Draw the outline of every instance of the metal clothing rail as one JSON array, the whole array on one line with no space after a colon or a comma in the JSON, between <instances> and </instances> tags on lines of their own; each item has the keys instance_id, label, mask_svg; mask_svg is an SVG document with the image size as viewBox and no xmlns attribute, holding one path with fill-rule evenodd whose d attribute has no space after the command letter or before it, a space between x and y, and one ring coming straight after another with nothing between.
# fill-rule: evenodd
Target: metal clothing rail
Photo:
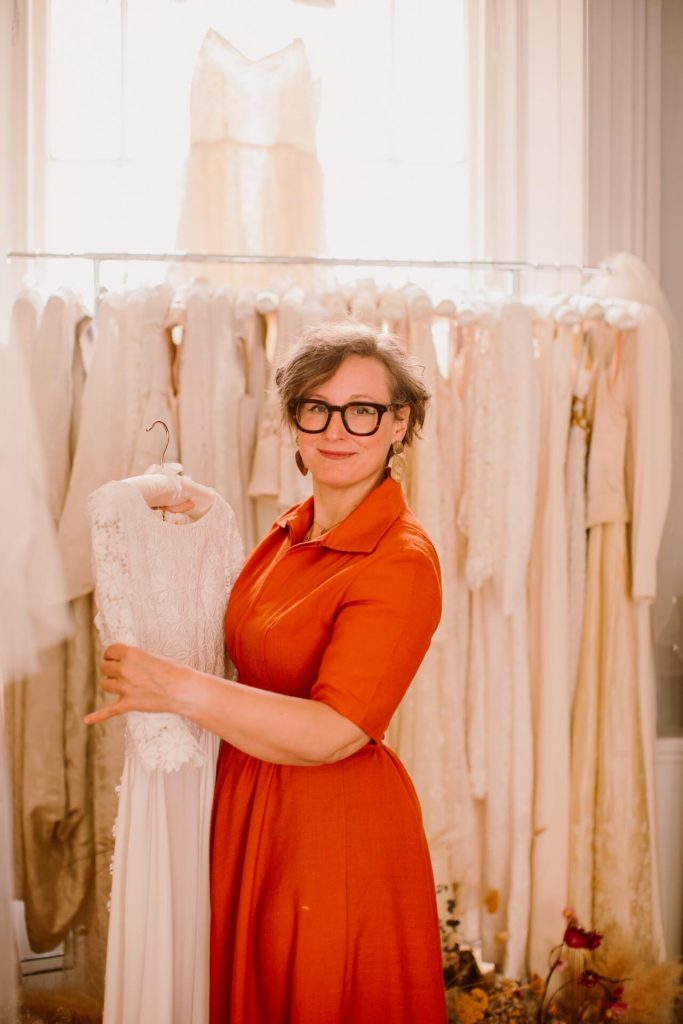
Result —
<instances>
[{"instance_id":1,"label":"metal clothing rail","mask_svg":"<svg viewBox=\"0 0 683 1024\"><path fill-rule=\"evenodd\" d=\"M18 259L41 260L81 260L93 262L95 294L99 289L99 269L101 264L107 262L158 262L181 263L244 264L290 266L317 266L444 269L459 270L490 270L508 272L511 276L513 287L517 289L520 274L524 272L578 273L583 276L594 273L609 272L609 267L601 265L589 265L508 260L481 259L469 260L464 259L444 260L341 257L316 255L272 255L196 253L188 252L155 253L147 252L97 252L91 251L75 252L25 251L11 250L6 253L7 260Z\"/></svg>"}]
</instances>

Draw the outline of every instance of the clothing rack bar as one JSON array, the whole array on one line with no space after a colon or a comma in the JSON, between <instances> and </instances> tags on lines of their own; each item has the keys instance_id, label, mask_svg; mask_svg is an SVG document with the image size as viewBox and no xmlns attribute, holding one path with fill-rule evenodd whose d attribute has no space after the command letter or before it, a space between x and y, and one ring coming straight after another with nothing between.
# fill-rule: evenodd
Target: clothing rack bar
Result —
<instances>
[{"instance_id":1,"label":"clothing rack bar","mask_svg":"<svg viewBox=\"0 0 683 1024\"><path fill-rule=\"evenodd\" d=\"M57 260L82 260L96 262L148 262L250 264L293 266L298 265L398 268L460 269L469 270L498 270L516 273L531 271L561 273L565 272L590 273L609 272L609 267L602 265L590 265L489 259L471 260L459 259L447 260L358 258L312 255L271 255L198 253L180 252L167 253L133 252L75 252L21 251L11 250L6 252L6 259Z\"/></svg>"}]
</instances>

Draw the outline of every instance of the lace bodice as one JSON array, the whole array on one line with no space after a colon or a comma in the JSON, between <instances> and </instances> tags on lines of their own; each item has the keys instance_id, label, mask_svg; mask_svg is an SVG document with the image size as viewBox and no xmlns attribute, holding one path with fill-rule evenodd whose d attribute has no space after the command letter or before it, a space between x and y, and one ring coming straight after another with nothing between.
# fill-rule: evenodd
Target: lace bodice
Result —
<instances>
[{"instance_id":1,"label":"lace bodice","mask_svg":"<svg viewBox=\"0 0 683 1024\"><path fill-rule=\"evenodd\" d=\"M193 77L190 105L190 148L187 160L183 201L178 229L178 247L195 252L271 254L319 252L323 247L322 173L316 154L318 91L311 74L304 43L299 39L259 60L250 61L228 41L210 29L201 47ZM242 267L230 265L230 284L252 287L267 286L272 283L273 267ZM203 267L203 276L225 281L225 267ZM310 283L310 267L302 276ZM296 276L296 268L290 268L292 281Z\"/></svg>"},{"instance_id":2,"label":"lace bodice","mask_svg":"<svg viewBox=\"0 0 683 1024\"><path fill-rule=\"evenodd\" d=\"M231 508L219 496L203 518L181 525L162 520L161 515L150 508L134 485L126 480L107 483L88 498L88 513L91 525L98 612L96 623L104 646L117 642L133 645L218 676L224 673L223 623L228 593L242 565L243 551ZM174 771L184 764L202 764L205 756L200 745L201 727L175 714L128 713L125 754L138 758L147 770Z\"/></svg>"},{"instance_id":3,"label":"lace bodice","mask_svg":"<svg viewBox=\"0 0 683 1024\"><path fill-rule=\"evenodd\" d=\"M314 155L317 114L317 91L314 85L303 40L297 38L284 48L258 60L250 60L214 30L209 30L202 45L192 85L191 106L192 141L202 143L234 141L254 146L290 145Z\"/></svg>"}]
</instances>

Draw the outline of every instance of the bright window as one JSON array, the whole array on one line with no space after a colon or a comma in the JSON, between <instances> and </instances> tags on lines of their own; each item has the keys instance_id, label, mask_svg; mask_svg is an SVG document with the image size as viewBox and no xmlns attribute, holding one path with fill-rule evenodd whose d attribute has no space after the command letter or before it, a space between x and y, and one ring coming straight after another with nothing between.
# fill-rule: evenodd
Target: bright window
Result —
<instances>
[{"instance_id":1,"label":"bright window","mask_svg":"<svg viewBox=\"0 0 683 1024\"><path fill-rule=\"evenodd\" d=\"M444 259L468 255L469 237L464 0L339 0L332 6L289 0L50 0L48 31L47 112L44 236L38 244L51 250L174 251L189 135L189 94L194 65L204 34L212 26L253 60L297 36L303 38L320 90L318 152L325 179L326 252L334 255ZM143 277L163 276L165 269L145 266ZM64 283L65 265L51 271ZM70 274L84 272L72 263Z\"/></svg>"}]
</instances>

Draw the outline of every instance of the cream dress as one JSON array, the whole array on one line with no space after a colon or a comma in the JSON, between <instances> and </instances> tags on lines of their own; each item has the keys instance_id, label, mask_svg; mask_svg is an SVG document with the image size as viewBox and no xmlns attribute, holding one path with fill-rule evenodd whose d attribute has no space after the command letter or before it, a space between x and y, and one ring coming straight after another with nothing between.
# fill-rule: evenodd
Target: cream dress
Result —
<instances>
[{"instance_id":1,"label":"cream dress","mask_svg":"<svg viewBox=\"0 0 683 1024\"><path fill-rule=\"evenodd\" d=\"M165 329L173 289L163 285L120 293L106 293L99 301L95 323L97 341L83 394L77 444L58 534L75 626L66 668L66 686L75 721L73 732L87 740L87 780L90 801L86 817L91 838L82 853L91 878L80 918L88 937L81 956L77 960L73 983L99 997L102 993L108 919L106 904L110 889L109 867L113 843L111 831L116 812L115 787L119 780L123 761L123 729L120 719L113 719L92 732L83 725L81 709L91 710L104 700L98 685L98 642L93 625L92 591L94 587L89 525L85 506L90 493L108 481L144 471L150 464L158 462L163 446L163 431L158 427L148 433L145 428L157 417L166 421L172 434L166 460L177 460L177 433L174 419L170 351Z\"/></svg>"},{"instance_id":2,"label":"cream dress","mask_svg":"<svg viewBox=\"0 0 683 1024\"><path fill-rule=\"evenodd\" d=\"M292 432L283 422L275 381L275 373L304 328L310 324L327 318L327 312L323 306L316 303L307 303L301 289L295 287L288 290L280 300L277 311L276 338L266 394L261 410L248 490L248 495L255 500L257 540L261 539L270 528L277 515L291 506L309 496L311 492L310 476L304 477L297 470L295 460L296 448Z\"/></svg>"},{"instance_id":3,"label":"cream dress","mask_svg":"<svg viewBox=\"0 0 683 1024\"><path fill-rule=\"evenodd\" d=\"M177 715L132 712L127 715L125 757L116 826L105 984L104 1022L112 1024L205 1024L208 1016L209 892L209 833L218 738ZM103 646L116 642L132 644L217 676L224 673L224 617L228 594L244 559L231 508L218 496L202 519L181 523L164 521L160 513L151 510L134 484L124 480L104 485L88 501L96 578L97 623Z\"/></svg>"},{"instance_id":4,"label":"cream dress","mask_svg":"<svg viewBox=\"0 0 683 1024\"><path fill-rule=\"evenodd\" d=\"M234 510L239 531L248 548L253 541L253 531L251 502L246 492L246 481L241 470L253 450L255 427L253 416L245 415L248 357L246 336L252 335L255 318L254 301L247 296L238 301L238 293L225 287L214 287L207 282L196 282L189 288L185 301L183 338L179 350L179 427L180 457L185 473L216 489Z\"/></svg>"},{"instance_id":5,"label":"cream dress","mask_svg":"<svg viewBox=\"0 0 683 1024\"><path fill-rule=\"evenodd\" d=\"M437 884L457 885L458 916L471 911L478 901L479 865L474 804L467 772L463 710L467 635L467 595L457 563L462 556L462 537L456 530L456 497L462 487L464 414L459 388L461 377L455 358L455 338L450 351L450 375L442 378L438 367L432 334L433 309L425 293L417 288L405 289L395 307L406 314L402 330L410 352L425 369L424 379L433 396L422 436L409 451L410 463L406 489L409 503L437 546L442 570L443 608L441 622L413 682L392 719L386 742L395 749L406 766L418 792ZM365 316L374 316L369 293L365 300Z\"/></svg>"},{"instance_id":6,"label":"cream dress","mask_svg":"<svg viewBox=\"0 0 683 1024\"><path fill-rule=\"evenodd\" d=\"M296 39L282 49L257 60L249 60L227 40L211 29L203 41L194 72L190 104L191 141L178 237L179 247L187 251L226 254L308 254L322 251L322 176L316 153L316 133L318 98L303 40ZM269 284L274 275L271 267L232 265L228 270L219 267L213 276L253 287Z\"/></svg>"},{"instance_id":7,"label":"cream dress","mask_svg":"<svg viewBox=\"0 0 683 1024\"><path fill-rule=\"evenodd\" d=\"M534 331L540 392L540 445L536 507L529 572L529 641L534 749L533 834L531 869L531 896L529 954L530 968L543 976L547 968L548 950L556 945L562 910L567 904L569 830L570 708L567 524L564 476L572 396L571 373L571 333L557 330L553 314L538 312Z\"/></svg>"},{"instance_id":8,"label":"cream dress","mask_svg":"<svg viewBox=\"0 0 683 1024\"><path fill-rule=\"evenodd\" d=\"M485 891L496 890L498 908L482 917L483 956L498 963L513 977L525 971L529 915L532 779L532 747L529 660L525 590L534 512L539 436L539 396L533 355L531 311L520 304L508 303L478 313L479 328L474 332L470 378L466 476L459 520L467 535L468 553L464 568L471 591L471 609L467 693L473 717L469 730L470 767L476 796L480 799L482 884Z\"/></svg>"}]
</instances>

